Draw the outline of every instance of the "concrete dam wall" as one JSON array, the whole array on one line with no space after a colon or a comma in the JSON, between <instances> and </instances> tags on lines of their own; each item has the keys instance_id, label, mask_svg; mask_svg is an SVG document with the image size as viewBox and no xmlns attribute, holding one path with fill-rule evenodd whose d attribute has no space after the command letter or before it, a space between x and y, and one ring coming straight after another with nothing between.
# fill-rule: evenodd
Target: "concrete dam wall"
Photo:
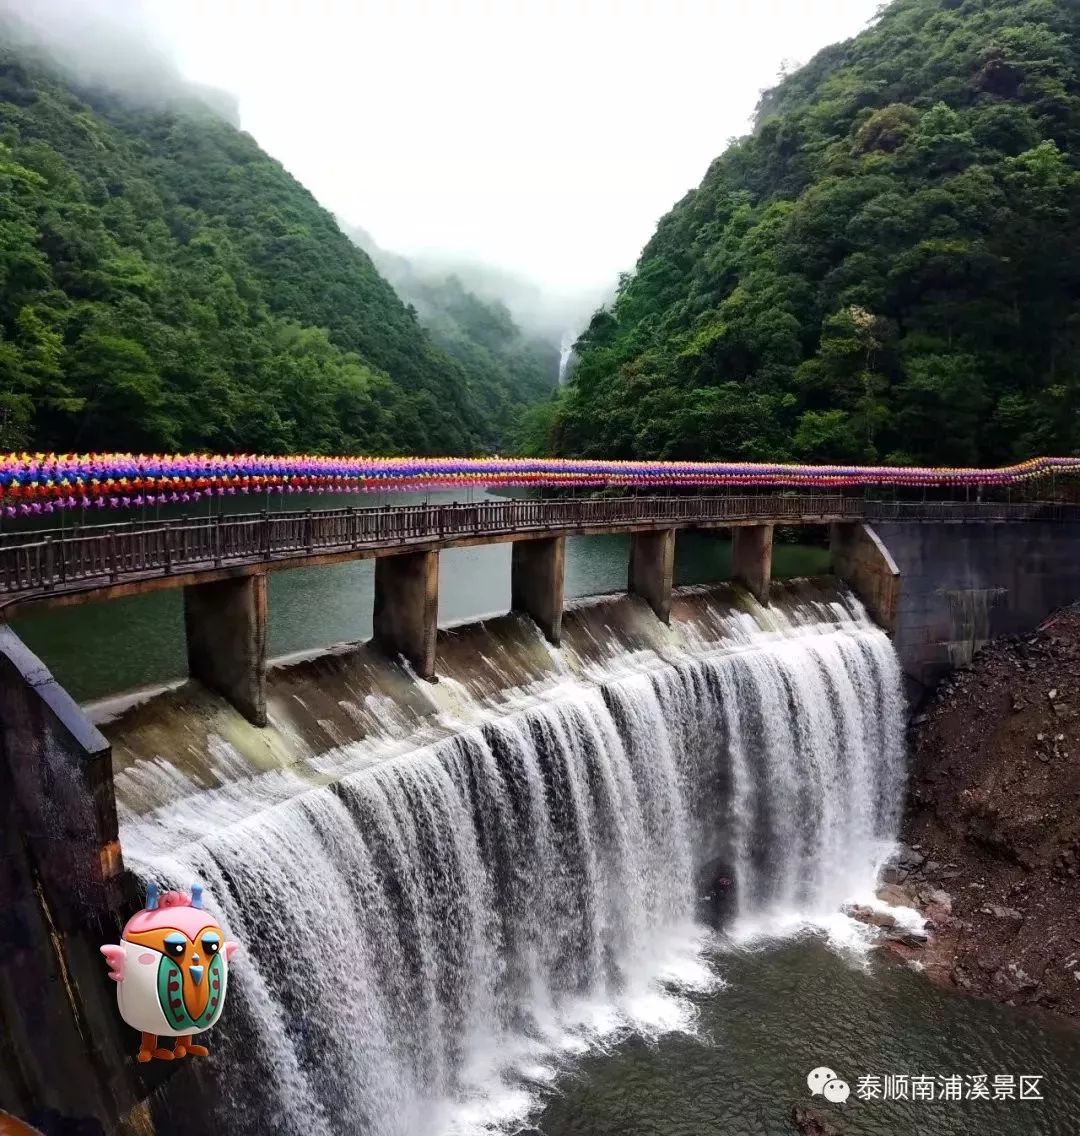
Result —
<instances>
[{"instance_id":1,"label":"concrete dam wall","mask_svg":"<svg viewBox=\"0 0 1080 1136\"><path fill-rule=\"evenodd\" d=\"M950 669L969 663L976 652L991 638L1034 630L1051 612L1080 600L1080 524L1031 522L921 524L877 521L872 527L899 571L899 595L893 632L895 645L906 674L923 689L932 688Z\"/></svg>"}]
</instances>

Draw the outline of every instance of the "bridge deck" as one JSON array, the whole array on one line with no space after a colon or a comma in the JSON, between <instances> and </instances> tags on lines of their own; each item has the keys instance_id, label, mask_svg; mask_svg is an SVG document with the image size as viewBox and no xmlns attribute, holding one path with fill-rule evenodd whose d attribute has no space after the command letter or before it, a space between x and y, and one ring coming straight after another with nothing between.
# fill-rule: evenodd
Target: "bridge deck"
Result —
<instances>
[{"instance_id":1,"label":"bridge deck","mask_svg":"<svg viewBox=\"0 0 1080 1136\"><path fill-rule=\"evenodd\" d=\"M248 574L416 551L572 534L596 534L667 528L711 528L758 524L826 524L839 521L882 520L949 522L1080 519L1080 507L1043 503L877 502L843 496L762 494L754 496L625 497L621 498L488 501L450 504L225 515L194 519L148 521L8 533L0 536L0 619L34 607L58 606Z\"/></svg>"}]
</instances>

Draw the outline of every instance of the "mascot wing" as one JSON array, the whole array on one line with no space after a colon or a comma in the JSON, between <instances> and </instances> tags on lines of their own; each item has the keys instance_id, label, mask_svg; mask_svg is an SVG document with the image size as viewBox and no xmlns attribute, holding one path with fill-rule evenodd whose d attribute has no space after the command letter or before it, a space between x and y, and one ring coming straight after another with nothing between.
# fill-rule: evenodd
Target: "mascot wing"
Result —
<instances>
[{"instance_id":1,"label":"mascot wing","mask_svg":"<svg viewBox=\"0 0 1080 1136\"><path fill-rule=\"evenodd\" d=\"M109 967L109 977L117 982L122 981L124 976L124 967L125 951L123 947L118 945L105 945L98 948L105 957Z\"/></svg>"}]
</instances>

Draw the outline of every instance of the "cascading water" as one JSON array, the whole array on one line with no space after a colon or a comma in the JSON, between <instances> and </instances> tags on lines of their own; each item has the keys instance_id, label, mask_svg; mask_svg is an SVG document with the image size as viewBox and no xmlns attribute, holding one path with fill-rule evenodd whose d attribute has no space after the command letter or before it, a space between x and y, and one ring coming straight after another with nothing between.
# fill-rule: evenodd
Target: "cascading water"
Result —
<instances>
[{"instance_id":1,"label":"cascading water","mask_svg":"<svg viewBox=\"0 0 1080 1136\"><path fill-rule=\"evenodd\" d=\"M747 614L730 616L674 659L623 653L508 713L491 714L424 748L356 768L347 749L312 769L275 772L186 798L123 823L125 861L144 877L176 885L201 877L231 934L247 947L230 980L230 1010L216 1034L229 1080L221 1086L233 1131L411 1136L472 1131L527 1112L537 1082L549 1079L561 1059L606 1031L687 1027L690 1013L670 984L691 971L706 933L695 921L698 868L713 861L731 865L737 884L739 925L751 927L826 914L868 887L894 832L903 776L900 677L891 644L862 614L834 604L796 613L764 634Z\"/></svg>"},{"instance_id":2,"label":"cascading water","mask_svg":"<svg viewBox=\"0 0 1080 1136\"><path fill-rule=\"evenodd\" d=\"M578 335L571 332L565 332L562 337L560 345L560 352L558 374L558 385L563 385L567 380L574 348Z\"/></svg>"}]
</instances>

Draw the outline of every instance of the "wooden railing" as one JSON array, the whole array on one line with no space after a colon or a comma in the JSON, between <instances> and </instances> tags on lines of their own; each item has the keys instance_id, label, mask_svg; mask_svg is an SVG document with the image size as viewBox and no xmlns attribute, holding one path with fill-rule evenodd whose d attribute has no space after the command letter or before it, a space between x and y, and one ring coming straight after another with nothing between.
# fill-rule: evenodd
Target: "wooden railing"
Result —
<instances>
[{"instance_id":1,"label":"wooden railing","mask_svg":"<svg viewBox=\"0 0 1080 1136\"><path fill-rule=\"evenodd\" d=\"M1022 504L938 502L918 503L875 502L841 496L764 494L743 496L649 497L499 501L291 512L273 512L123 523L0 534L0 599L109 586L123 580L207 570L229 565L268 563L414 543L453 542L537 531L567 532L627 528L651 524L679 527L752 521L793 524L834 519L955 521L959 520L1080 519L1080 507L1026 503Z\"/></svg>"}]
</instances>

